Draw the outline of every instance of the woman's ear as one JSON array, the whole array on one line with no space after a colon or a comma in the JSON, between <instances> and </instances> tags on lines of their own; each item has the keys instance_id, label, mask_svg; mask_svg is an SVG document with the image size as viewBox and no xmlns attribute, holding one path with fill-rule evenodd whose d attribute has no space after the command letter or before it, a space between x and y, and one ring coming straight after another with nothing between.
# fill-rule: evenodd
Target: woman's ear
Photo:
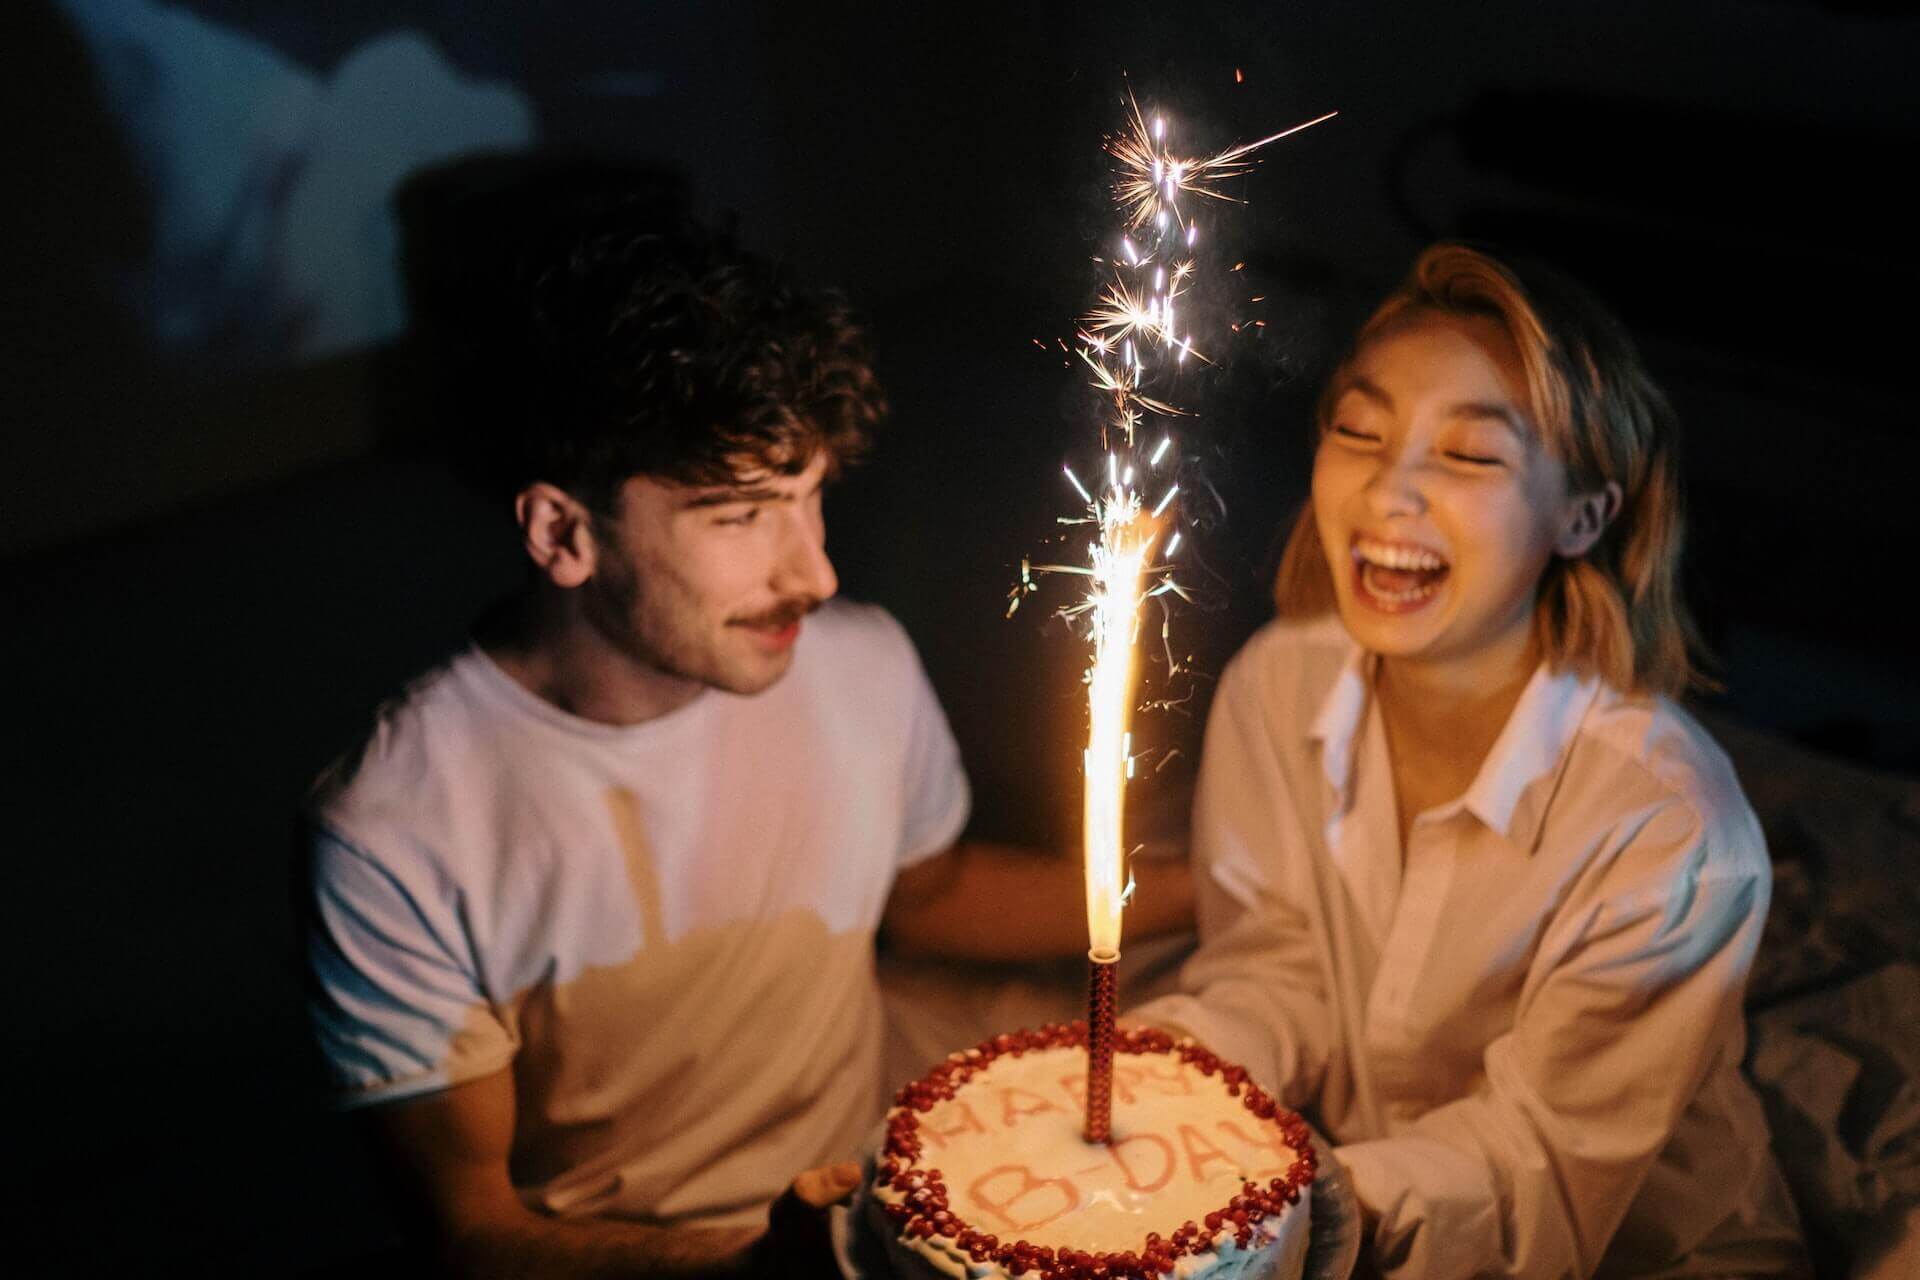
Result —
<instances>
[{"instance_id":1,"label":"woman's ear","mask_svg":"<svg viewBox=\"0 0 1920 1280\"><path fill-rule=\"evenodd\" d=\"M582 503L565 491L547 482L535 482L515 496L515 516L523 534L523 546L530 559L555 585L567 590L581 586L594 574L597 550L590 514Z\"/></svg>"},{"instance_id":2,"label":"woman's ear","mask_svg":"<svg viewBox=\"0 0 1920 1280\"><path fill-rule=\"evenodd\" d=\"M1560 533L1555 543L1555 553L1562 558L1574 559L1586 554L1598 540L1618 513L1623 502L1623 490L1617 482L1609 481L1601 488L1588 493L1572 495Z\"/></svg>"}]
</instances>

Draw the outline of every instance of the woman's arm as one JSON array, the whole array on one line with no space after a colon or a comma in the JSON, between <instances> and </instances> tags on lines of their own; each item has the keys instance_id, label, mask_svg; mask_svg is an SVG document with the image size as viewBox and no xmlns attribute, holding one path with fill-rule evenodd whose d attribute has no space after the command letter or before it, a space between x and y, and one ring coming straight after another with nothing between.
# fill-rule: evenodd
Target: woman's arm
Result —
<instances>
[{"instance_id":1,"label":"woman's arm","mask_svg":"<svg viewBox=\"0 0 1920 1280\"><path fill-rule=\"evenodd\" d=\"M1200 947L1181 973L1183 994L1154 1001L1129 1012L1130 1018L1192 1035L1229 1059L1241 1063L1289 1105L1300 1106L1318 1095L1337 1041L1314 918L1317 905L1299 834L1304 828L1283 778L1257 686L1237 662L1225 671L1207 726L1194 806L1193 860Z\"/></svg>"},{"instance_id":2,"label":"woman's arm","mask_svg":"<svg viewBox=\"0 0 1920 1280\"><path fill-rule=\"evenodd\" d=\"M1430 1110L1401 1134L1339 1148L1374 1231L1375 1259L1385 1275L1587 1276L1593 1273L1649 1172L1709 1075L1736 1060L1741 1048L1741 997L1764 919L1769 886L1764 863L1713 859L1699 821L1677 802L1637 826L1606 859L1615 866L1660 867L1660 872L1568 904L1543 940L1512 1030L1491 1042L1484 1055L1485 1085L1473 1095Z\"/></svg>"}]
</instances>

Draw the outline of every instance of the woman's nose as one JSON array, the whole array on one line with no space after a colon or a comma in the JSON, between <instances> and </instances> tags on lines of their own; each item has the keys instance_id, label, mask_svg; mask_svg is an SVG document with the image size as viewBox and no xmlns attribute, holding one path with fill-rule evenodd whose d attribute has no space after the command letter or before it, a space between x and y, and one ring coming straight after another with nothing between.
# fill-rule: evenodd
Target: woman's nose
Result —
<instances>
[{"instance_id":1,"label":"woman's nose","mask_svg":"<svg viewBox=\"0 0 1920 1280\"><path fill-rule=\"evenodd\" d=\"M1420 460L1402 450L1381 457L1364 490L1369 506L1377 517L1419 515L1425 512L1427 504L1423 490Z\"/></svg>"}]
</instances>

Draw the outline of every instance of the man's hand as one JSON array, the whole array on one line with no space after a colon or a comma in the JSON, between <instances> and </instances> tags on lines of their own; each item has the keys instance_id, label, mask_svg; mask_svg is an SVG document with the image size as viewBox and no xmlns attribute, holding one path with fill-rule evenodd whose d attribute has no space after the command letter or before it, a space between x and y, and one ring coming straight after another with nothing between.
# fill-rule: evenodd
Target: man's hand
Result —
<instances>
[{"instance_id":1,"label":"man's hand","mask_svg":"<svg viewBox=\"0 0 1920 1280\"><path fill-rule=\"evenodd\" d=\"M771 1206L768 1231L755 1244L750 1256L750 1272L760 1276L818 1277L822 1280L837 1280L841 1274L832 1250L827 1211L832 1205L846 1203L863 1175L859 1165L849 1162L805 1170Z\"/></svg>"}]
</instances>

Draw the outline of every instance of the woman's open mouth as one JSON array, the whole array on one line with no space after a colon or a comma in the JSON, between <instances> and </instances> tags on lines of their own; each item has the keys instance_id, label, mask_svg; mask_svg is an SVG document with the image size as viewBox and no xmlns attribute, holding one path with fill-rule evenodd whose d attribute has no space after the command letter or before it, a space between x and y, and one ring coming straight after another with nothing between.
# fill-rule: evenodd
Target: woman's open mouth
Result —
<instances>
[{"instance_id":1,"label":"woman's open mouth","mask_svg":"<svg viewBox=\"0 0 1920 1280\"><path fill-rule=\"evenodd\" d=\"M1363 603L1383 612L1404 613L1420 608L1436 595L1450 571L1449 563L1436 552L1413 543L1384 541L1357 534L1350 543L1356 593Z\"/></svg>"}]
</instances>

